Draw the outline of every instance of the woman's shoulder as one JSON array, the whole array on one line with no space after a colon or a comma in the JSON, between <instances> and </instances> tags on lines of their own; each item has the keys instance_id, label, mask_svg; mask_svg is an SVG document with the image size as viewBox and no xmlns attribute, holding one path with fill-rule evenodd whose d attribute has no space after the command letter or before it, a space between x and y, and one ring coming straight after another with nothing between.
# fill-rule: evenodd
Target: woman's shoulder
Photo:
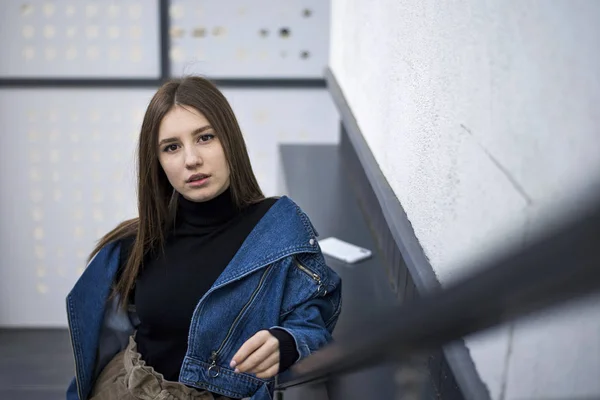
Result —
<instances>
[{"instance_id":1,"label":"woman's shoulder","mask_svg":"<svg viewBox=\"0 0 600 400\"><path fill-rule=\"evenodd\" d=\"M121 245L121 249L122 253L124 251L128 252L130 251L132 246L133 246L133 242L135 242L135 236L137 235L128 235L118 240L120 245Z\"/></svg>"},{"instance_id":2,"label":"woman's shoulder","mask_svg":"<svg viewBox=\"0 0 600 400\"><path fill-rule=\"evenodd\" d=\"M127 258L135 241L135 239L136 235L128 235L124 237L118 240L118 241L120 245L120 254L126 256Z\"/></svg>"},{"instance_id":3,"label":"woman's shoulder","mask_svg":"<svg viewBox=\"0 0 600 400\"><path fill-rule=\"evenodd\" d=\"M284 215L287 217L299 217L306 222L309 218L302 208L291 198L287 195L282 195L280 196L276 196L268 197L262 200L263 207L267 207L269 210L274 209L280 215Z\"/></svg>"},{"instance_id":4,"label":"woman's shoulder","mask_svg":"<svg viewBox=\"0 0 600 400\"><path fill-rule=\"evenodd\" d=\"M251 204L246 207L242 212L242 213L251 218L258 218L256 222L266 215L270 210L276 203L278 199L277 197L266 197Z\"/></svg>"},{"instance_id":5,"label":"woman's shoulder","mask_svg":"<svg viewBox=\"0 0 600 400\"><path fill-rule=\"evenodd\" d=\"M283 246L300 247L306 245L312 248L318 236L318 233L308 216L290 197L285 196L270 197L263 200L263 209L269 208L261 218L261 238L268 242L273 241Z\"/></svg>"},{"instance_id":6,"label":"woman's shoulder","mask_svg":"<svg viewBox=\"0 0 600 400\"><path fill-rule=\"evenodd\" d=\"M269 208L277 205L279 209L286 209L289 211L293 210L297 212L299 211L302 212L302 210L298 204L291 198L287 195L281 195L279 196L275 196L267 197L261 201L262 203L267 204Z\"/></svg>"},{"instance_id":7,"label":"woman's shoulder","mask_svg":"<svg viewBox=\"0 0 600 400\"><path fill-rule=\"evenodd\" d=\"M258 204L260 204L264 207L268 207L269 208L273 206L280 198L281 200L281 196L273 196L271 197L266 197Z\"/></svg>"}]
</instances>

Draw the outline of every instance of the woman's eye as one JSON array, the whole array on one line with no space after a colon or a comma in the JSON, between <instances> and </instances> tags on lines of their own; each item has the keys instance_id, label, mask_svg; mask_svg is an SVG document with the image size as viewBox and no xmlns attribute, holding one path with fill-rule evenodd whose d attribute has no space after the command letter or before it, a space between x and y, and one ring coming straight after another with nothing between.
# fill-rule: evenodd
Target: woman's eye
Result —
<instances>
[{"instance_id":1,"label":"woman's eye","mask_svg":"<svg viewBox=\"0 0 600 400\"><path fill-rule=\"evenodd\" d=\"M176 144L172 144L167 146L162 150L165 152L171 152L177 150L177 146Z\"/></svg>"},{"instance_id":2,"label":"woman's eye","mask_svg":"<svg viewBox=\"0 0 600 400\"><path fill-rule=\"evenodd\" d=\"M207 135L203 135L199 136L198 141L201 142L207 142L213 139L214 137L214 135L210 134L205 134Z\"/></svg>"}]
</instances>

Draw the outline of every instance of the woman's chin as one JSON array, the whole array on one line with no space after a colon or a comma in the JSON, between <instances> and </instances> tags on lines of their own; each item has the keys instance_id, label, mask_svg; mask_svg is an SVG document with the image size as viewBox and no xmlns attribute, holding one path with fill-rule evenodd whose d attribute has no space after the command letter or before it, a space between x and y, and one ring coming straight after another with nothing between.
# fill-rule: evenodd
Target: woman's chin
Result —
<instances>
[{"instance_id":1,"label":"woman's chin","mask_svg":"<svg viewBox=\"0 0 600 400\"><path fill-rule=\"evenodd\" d=\"M218 196L217 192L208 188L197 188L199 189L187 190L182 193L183 197L190 201L195 202L206 202L211 200Z\"/></svg>"}]
</instances>

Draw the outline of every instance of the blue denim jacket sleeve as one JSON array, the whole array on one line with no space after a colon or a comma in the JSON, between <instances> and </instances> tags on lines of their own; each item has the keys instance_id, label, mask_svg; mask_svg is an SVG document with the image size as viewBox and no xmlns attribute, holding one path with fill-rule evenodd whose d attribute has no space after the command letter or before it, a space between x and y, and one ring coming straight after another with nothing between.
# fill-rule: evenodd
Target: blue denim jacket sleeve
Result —
<instances>
[{"instance_id":1,"label":"blue denim jacket sleeve","mask_svg":"<svg viewBox=\"0 0 600 400\"><path fill-rule=\"evenodd\" d=\"M332 271L330 271L330 283L322 289L313 297L295 306L293 310L287 314L276 328L284 329L293 336L299 356L298 361L306 357L332 341L332 334L338 319L341 309L342 304L341 293L341 281L337 275Z\"/></svg>"},{"instance_id":2,"label":"blue denim jacket sleeve","mask_svg":"<svg viewBox=\"0 0 600 400\"><path fill-rule=\"evenodd\" d=\"M73 378L70 383L67 389L66 394L66 400L79 400L79 398L77 392L76 380L77 379Z\"/></svg>"}]
</instances>

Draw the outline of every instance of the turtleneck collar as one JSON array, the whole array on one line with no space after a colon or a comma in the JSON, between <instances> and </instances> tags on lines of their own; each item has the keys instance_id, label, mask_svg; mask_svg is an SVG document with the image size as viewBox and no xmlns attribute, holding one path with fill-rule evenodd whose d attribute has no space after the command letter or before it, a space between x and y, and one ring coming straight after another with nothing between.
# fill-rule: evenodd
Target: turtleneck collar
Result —
<instances>
[{"instance_id":1,"label":"turtleneck collar","mask_svg":"<svg viewBox=\"0 0 600 400\"><path fill-rule=\"evenodd\" d=\"M216 227L232 219L239 212L233 202L229 187L227 190L215 198L205 202L194 202L186 199L182 196L179 196L178 202L177 217L178 225L182 223L200 228Z\"/></svg>"}]
</instances>

